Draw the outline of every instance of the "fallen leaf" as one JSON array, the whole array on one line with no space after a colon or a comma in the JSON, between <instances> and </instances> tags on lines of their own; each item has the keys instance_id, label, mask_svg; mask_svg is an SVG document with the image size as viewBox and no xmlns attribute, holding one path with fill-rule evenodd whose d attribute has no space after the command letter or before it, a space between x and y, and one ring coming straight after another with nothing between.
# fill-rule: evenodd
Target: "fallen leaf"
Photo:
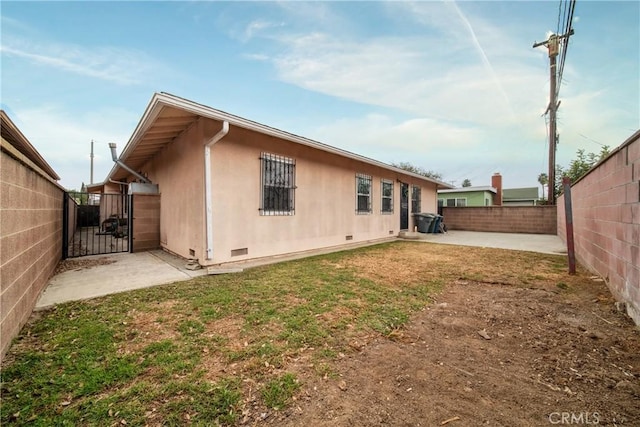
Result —
<instances>
[{"instance_id":1,"label":"fallen leaf","mask_svg":"<svg viewBox=\"0 0 640 427\"><path fill-rule=\"evenodd\" d=\"M481 330L476 332L482 337L487 340L490 340L491 338L488 334L485 329Z\"/></svg>"}]
</instances>

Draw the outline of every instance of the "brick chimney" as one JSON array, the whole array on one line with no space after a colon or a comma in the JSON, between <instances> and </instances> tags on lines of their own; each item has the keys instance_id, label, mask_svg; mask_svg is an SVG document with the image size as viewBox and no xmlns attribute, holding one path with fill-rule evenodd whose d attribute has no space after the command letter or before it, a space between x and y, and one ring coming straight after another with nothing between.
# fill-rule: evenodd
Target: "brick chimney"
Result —
<instances>
[{"instance_id":1,"label":"brick chimney","mask_svg":"<svg viewBox=\"0 0 640 427\"><path fill-rule=\"evenodd\" d=\"M495 188L497 193L494 199L494 205L498 206L502 206L502 177L500 173L494 173L491 179L491 186Z\"/></svg>"}]
</instances>

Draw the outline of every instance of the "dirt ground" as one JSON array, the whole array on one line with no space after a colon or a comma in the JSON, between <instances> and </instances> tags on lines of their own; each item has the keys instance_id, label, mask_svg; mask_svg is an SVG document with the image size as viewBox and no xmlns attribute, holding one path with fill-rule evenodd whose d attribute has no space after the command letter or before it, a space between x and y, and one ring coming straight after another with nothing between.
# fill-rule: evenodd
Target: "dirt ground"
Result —
<instances>
[{"instance_id":1,"label":"dirt ground","mask_svg":"<svg viewBox=\"0 0 640 427\"><path fill-rule=\"evenodd\" d=\"M293 426L440 426L516 426L577 425L640 426L640 334L628 317L617 310L603 282L588 279L587 284L572 292L550 289L523 288L505 284L483 283L461 280L446 286L434 304L415 317L406 329L387 338L378 337L342 357L337 363L338 375L324 379L309 377L300 396L289 409L266 419L267 424Z\"/></svg>"},{"instance_id":2,"label":"dirt ground","mask_svg":"<svg viewBox=\"0 0 640 427\"><path fill-rule=\"evenodd\" d=\"M368 330L352 337L347 350L342 349L323 378L306 352L288 357L281 371L295 373L301 386L292 402L282 411L273 410L260 403L255 392L243 405L237 424L260 426L533 426L578 425L640 426L640 331L615 303L603 280L580 270L578 275L570 276L562 269L562 257L535 257L514 251L416 244L385 247L326 262L332 268L354 267L362 276L399 289L417 278L425 282L442 279L442 290L433 295L433 302L411 317L409 323L386 336ZM232 318L208 326L225 332L230 342L242 343L242 321ZM114 262L108 260L67 261L60 270L90 268L95 262ZM216 359L207 367L213 380L223 371L235 369ZM140 318L131 325L142 331L152 320ZM245 378L245 387L252 388L254 383ZM329 314L340 317L340 310Z\"/></svg>"},{"instance_id":3,"label":"dirt ground","mask_svg":"<svg viewBox=\"0 0 640 427\"><path fill-rule=\"evenodd\" d=\"M74 258L62 260L57 266L53 274L54 276L62 273L68 271L74 270L78 271L84 269L88 269L100 265L106 265L115 263L116 261L110 258L101 257L99 258Z\"/></svg>"}]
</instances>

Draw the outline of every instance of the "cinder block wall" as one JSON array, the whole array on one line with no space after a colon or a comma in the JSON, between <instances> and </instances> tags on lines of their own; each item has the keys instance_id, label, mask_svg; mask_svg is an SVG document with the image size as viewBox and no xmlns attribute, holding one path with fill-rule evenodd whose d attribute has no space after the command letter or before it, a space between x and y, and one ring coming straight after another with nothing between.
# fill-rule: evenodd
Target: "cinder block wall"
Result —
<instances>
[{"instance_id":1,"label":"cinder block wall","mask_svg":"<svg viewBox=\"0 0 640 427\"><path fill-rule=\"evenodd\" d=\"M640 131L638 131L588 174L584 176L571 187L575 250L577 261L593 272L605 278L613 295L617 300L626 302L628 314L640 325ZM558 234L566 243L564 197L559 197L558 202Z\"/></svg>"},{"instance_id":2,"label":"cinder block wall","mask_svg":"<svg viewBox=\"0 0 640 427\"><path fill-rule=\"evenodd\" d=\"M12 340L27 320L35 306L36 301L62 256L62 226L64 190L56 183L29 165L28 161L2 150L0 154L0 341L0 360L3 358Z\"/></svg>"},{"instance_id":3,"label":"cinder block wall","mask_svg":"<svg viewBox=\"0 0 640 427\"><path fill-rule=\"evenodd\" d=\"M155 195L133 194L133 238L132 242L133 246L133 252L137 252L156 249L160 249L160 195Z\"/></svg>"},{"instance_id":4,"label":"cinder block wall","mask_svg":"<svg viewBox=\"0 0 640 427\"><path fill-rule=\"evenodd\" d=\"M490 232L521 233L534 234L557 234L556 206L490 206L488 207L443 207L444 222L449 230L460 230Z\"/></svg>"}]
</instances>

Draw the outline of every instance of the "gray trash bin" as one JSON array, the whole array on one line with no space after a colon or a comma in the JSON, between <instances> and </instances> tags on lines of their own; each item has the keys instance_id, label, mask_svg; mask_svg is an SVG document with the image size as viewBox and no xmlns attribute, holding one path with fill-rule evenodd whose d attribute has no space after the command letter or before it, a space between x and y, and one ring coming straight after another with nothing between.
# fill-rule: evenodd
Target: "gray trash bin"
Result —
<instances>
[{"instance_id":1,"label":"gray trash bin","mask_svg":"<svg viewBox=\"0 0 640 427\"><path fill-rule=\"evenodd\" d=\"M435 215L431 213L419 213L414 215L415 222L417 226L418 232L424 233L428 233Z\"/></svg>"}]
</instances>

